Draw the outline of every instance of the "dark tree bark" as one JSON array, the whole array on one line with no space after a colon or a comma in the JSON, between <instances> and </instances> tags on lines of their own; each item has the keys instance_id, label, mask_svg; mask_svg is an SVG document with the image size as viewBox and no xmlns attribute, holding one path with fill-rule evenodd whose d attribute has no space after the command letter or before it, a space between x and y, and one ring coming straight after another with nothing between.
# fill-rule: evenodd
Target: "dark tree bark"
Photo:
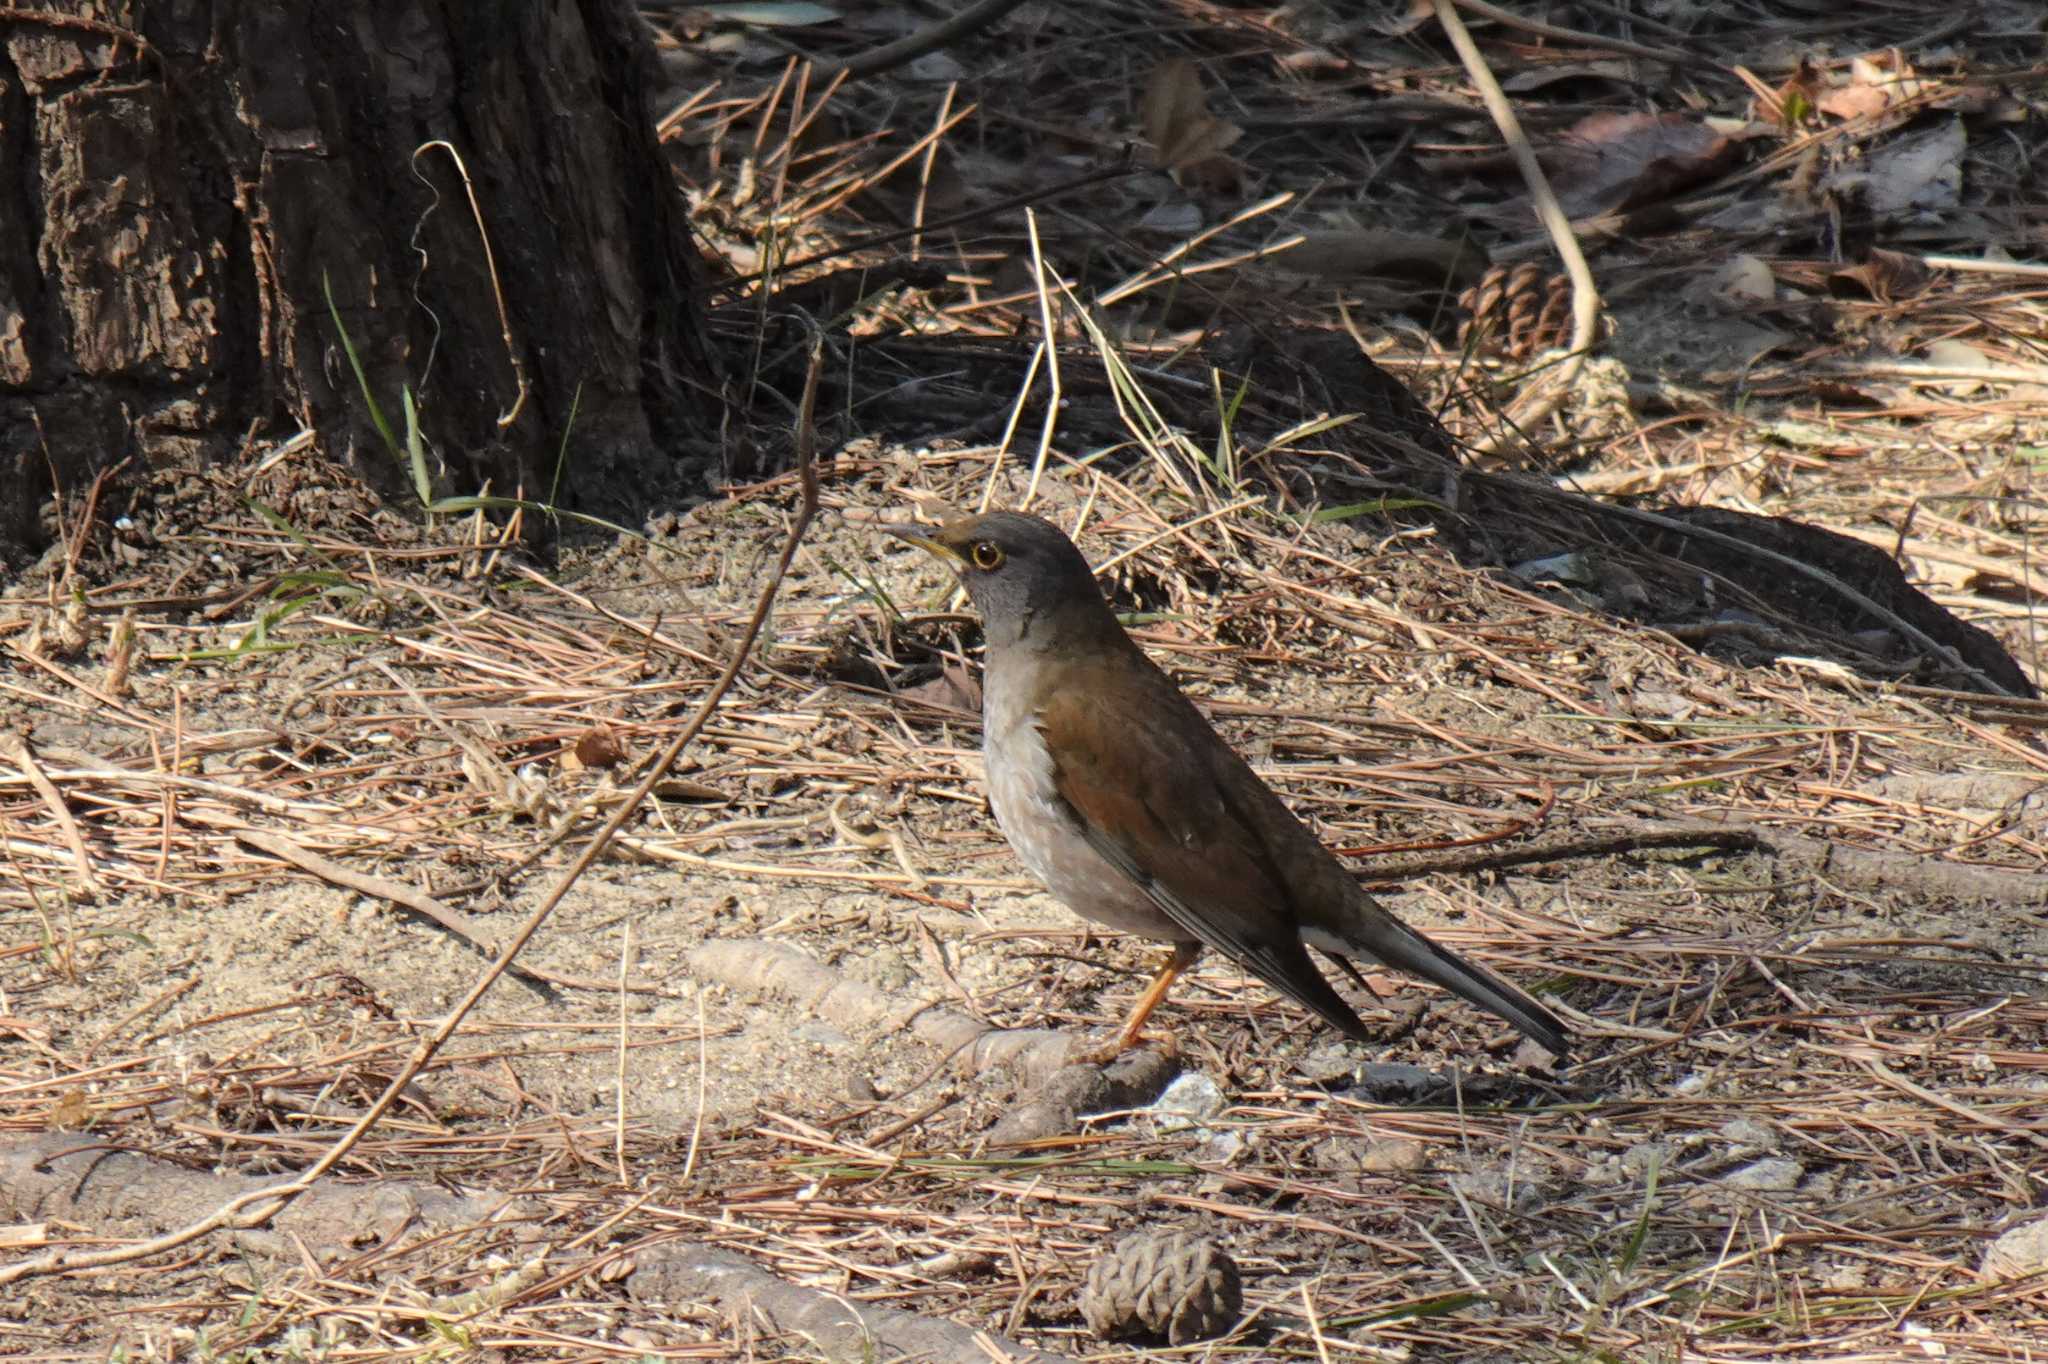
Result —
<instances>
[{"instance_id":1,"label":"dark tree bark","mask_svg":"<svg viewBox=\"0 0 2048 1364\"><path fill-rule=\"evenodd\" d=\"M714 386L688 293L692 257L681 201L657 153L643 82L652 58L639 20L624 0L364 0L336 3L51 0L33 10L0 9L0 306L0 555L16 561L48 536L35 514L53 490L73 497L124 457L161 463L233 460L310 429L324 452L387 491L410 484L377 435L325 300L326 286L390 421L402 424L401 386L412 384L436 455L437 491L547 494L576 402L562 501L614 511L642 504L650 460L710 452L692 433L716 430Z\"/></svg>"}]
</instances>

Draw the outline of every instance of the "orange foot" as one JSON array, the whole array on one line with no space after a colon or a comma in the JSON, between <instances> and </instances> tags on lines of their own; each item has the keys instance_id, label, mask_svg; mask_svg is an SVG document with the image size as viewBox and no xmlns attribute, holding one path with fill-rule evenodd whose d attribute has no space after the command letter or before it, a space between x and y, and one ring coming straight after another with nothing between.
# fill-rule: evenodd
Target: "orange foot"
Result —
<instances>
[{"instance_id":1,"label":"orange foot","mask_svg":"<svg viewBox=\"0 0 2048 1364\"><path fill-rule=\"evenodd\" d=\"M1128 1051L1142 1047L1155 1051L1168 1060L1178 1060L1182 1055L1179 1041L1170 1034L1154 1034L1127 1029L1110 1041L1069 1055L1068 1063L1098 1066L1106 1066Z\"/></svg>"},{"instance_id":2,"label":"orange foot","mask_svg":"<svg viewBox=\"0 0 2048 1364\"><path fill-rule=\"evenodd\" d=\"M1122 1029L1112 1042L1070 1058L1081 1064L1103 1065L1142 1043L1153 1043L1168 1060L1177 1059L1180 1054L1178 1042L1170 1036L1148 1037L1141 1029L1177 977L1195 962L1202 949L1200 943L1176 943L1171 954L1136 1002Z\"/></svg>"}]
</instances>

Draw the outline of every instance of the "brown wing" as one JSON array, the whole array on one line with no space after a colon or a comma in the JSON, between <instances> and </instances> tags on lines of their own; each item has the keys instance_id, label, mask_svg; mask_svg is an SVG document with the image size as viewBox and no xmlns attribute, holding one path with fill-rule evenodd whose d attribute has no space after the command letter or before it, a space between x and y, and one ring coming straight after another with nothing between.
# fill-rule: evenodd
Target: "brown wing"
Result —
<instances>
[{"instance_id":1,"label":"brown wing","mask_svg":"<svg viewBox=\"0 0 2048 1364\"><path fill-rule=\"evenodd\" d=\"M1070 673L1036 717L1054 765L1053 782L1093 849L1133 880L1187 934L1230 958L1355 1039L1371 1040L1362 1022L1316 967L1300 936L1302 921L1263 826L1273 817L1260 801L1277 801L1242 764L1165 676L1148 670L1144 685L1134 689L1142 704L1109 708L1085 698L1104 694Z\"/></svg>"}]
</instances>

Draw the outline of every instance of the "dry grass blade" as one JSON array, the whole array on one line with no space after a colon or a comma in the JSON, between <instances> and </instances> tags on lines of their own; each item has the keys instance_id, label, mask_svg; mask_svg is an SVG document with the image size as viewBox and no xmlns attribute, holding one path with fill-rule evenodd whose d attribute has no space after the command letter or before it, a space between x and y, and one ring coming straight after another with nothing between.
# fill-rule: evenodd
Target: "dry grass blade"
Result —
<instances>
[{"instance_id":1,"label":"dry grass blade","mask_svg":"<svg viewBox=\"0 0 2048 1364\"><path fill-rule=\"evenodd\" d=\"M238 1195L203 1218L142 1243L98 1252L54 1252L0 1267L0 1286L29 1277L128 1263L164 1254L221 1229L246 1230L263 1225L324 1178L375 1128L491 987L510 967L574 883L602 853L608 843L709 719L736 679L762 627L791 560L818 506L813 423L817 375L824 352L816 348L798 435L802 500L782 551L723 672L707 692L698 709L634 792L593 836L562 877L438 1025L419 1045L356 1123L294 1179Z\"/></svg>"}]
</instances>

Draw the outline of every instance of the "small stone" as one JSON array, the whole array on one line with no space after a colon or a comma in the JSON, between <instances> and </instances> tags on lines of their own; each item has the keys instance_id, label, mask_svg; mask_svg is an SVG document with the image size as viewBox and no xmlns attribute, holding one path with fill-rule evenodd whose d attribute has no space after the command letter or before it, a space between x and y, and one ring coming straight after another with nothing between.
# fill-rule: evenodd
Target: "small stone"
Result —
<instances>
[{"instance_id":1,"label":"small stone","mask_svg":"<svg viewBox=\"0 0 2048 1364\"><path fill-rule=\"evenodd\" d=\"M1864 1268L1851 1262L1829 1268L1820 1279L1820 1286L1829 1291L1839 1293L1849 1293L1861 1291L1868 1287L1868 1277Z\"/></svg>"},{"instance_id":2,"label":"small stone","mask_svg":"<svg viewBox=\"0 0 2048 1364\"><path fill-rule=\"evenodd\" d=\"M1143 1106L1159 1095L1174 1072L1174 1063L1150 1051L1132 1050L1102 1067L1080 1063L1063 1066L999 1120L990 1136L998 1144L1022 1143L1075 1132L1081 1115Z\"/></svg>"},{"instance_id":3,"label":"small stone","mask_svg":"<svg viewBox=\"0 0 2048 1364\"><path fill-rule=\"evenodd\" d=\"M1219 1084L1205 1072L1191 1071L1176 1077L1146 1110L1157 1118L1160 1132L1169 1132L1204 1126L1204 1120L1216 1116L1226 1105L1226 1098Z\"/></svg>"},{"instance_id":4,"label":"small stone","mask_svg":"<svg viewBox=\"0 0 2048 1364\"><path fill-rule=\"evenodd\" d=\"M2021 1278L2048 1270L2048 1217L2009 1229L1994 1240L1983 1255L1982 1271L1986 1276L1995 1279Z\"/></svg>"},{"instance_id":5,"label":"small stone","mask_svg":"<svg viewBox=\"0 0 2048 1364\"><path fill-rule=\"evenodd\" d=\"M1003 1115L990 1131L989 1141L996 1146L1019 1145L1073 1132L1078 1124L1076 1111L1070 1106L1041 1099L1032 1099L1016 1105Z\"/></svg>"},{"instance_id":6,"label":"small stone","mask_svg":"<svg viewBox=\"0 0 2048 1364\"><path fill-rule=\"evenodd\" d=\"M1427 1149L1422 1143L1404 1139L1390 1139L1371 1142L1361 1155L1358 1164L1360 1170L1370 1173L1394 1173L1419 1171L1427 1167L1429 1161Z\"/></svg>"},{"instance_id":7,"label":"small stone","mask_svg":"<svg viewBox=\"0 0 2048 1364\"><path fill-rule=\"evenodd\" d=\"M1346 1138L1330 1137L1316 1142L1308 1149L1307 1156L1309 1163L1321 1170L1351 1172L1359 1169L1361 1153L1355 1141Z\"/></svg>"},{"instance_id":8,"label":"small stone","mask_svg":"<svg viewBox=\"0 0 2048 1364\"><path fill-rule=\"evenodd\" d=\"M1310 1084L1332 1084L1349 1081L1363 1062L1363 1049L1350 1042L1336 1042L1317 1045L1294 1064L1296 1072Z\"/></svg>"},{"instance_id":9,"label":"small stone","mask_svg":"<svg viewBox=\"0 0 2048 1364\"><path fill-rule=\"evenodd\" d=\"M1796 1189L1804 1174L1804 1168L1799 1161L1787 1158L1775 1157L1756 1161L1723 1177L1721 1183L1730 1188L1751 1192L1783 1192Z\"/></svg>"},{"instance_id":10,"label":"small stone","mask_svg":"<svg viewBox=\"0 0 2048 1364\"><path fill-rule=\"evenodd\" d=\"M1056 1072L1040 1087L1037 1098L1062 1107L1076 1114L1095 1111L1108 1106L1109 1086L1101 1070L1091 1065L1069 1065Z\"/></svg>"},{"instance_id":11,"label":"small stone","mask_svg":"<svg viewBox=\"0 0 2048 1364\"><path fill-rule=\"evenodd\" d=\"M1456 1173L1449 1176L1449 1183L1474 1204L1528 1215L1541 1208L1547 1200L1537 1180L1519 1177L1511 1182L1505 1172L1480 1171L1471 1173Z\"/></svg>"},{"instance_id":12,"label":"small stone","mask_svg":"<svg viewBox=\"0 0 2048 1364\"><path fill-rule=\"evenodd\" d=\"M1609 1156L1603 1159L1590 1163L1580 1175L1580 1182L1591 1187L1611 1187L1625 1182L1627 1174L1619 1157Z\"/></svg>"},{"instance_id":13,"label":"small stone","mask_svg":"<svg viewBox=\"0 0 2048 1364\"><path fill-rule=\"evenodd\" d=\"M808 1020L798 1025L792 1032L797 1041L829 1051L844 1051L852 1049L854 1044L850 1036L840 1029L819 1020Z\"/></svg>"},{"instance_id":14,"label":"small stone","mask_svg":"<svg viewBox=\"0 0 2048 1364\"><path fill-rule=\"evenodd\" d=\"M1831 1166L1808 1174L1801 1182L1799 1189L1801 1196L1812 1205L1823 1206L1835 1203L1840 1200L1840 1191L1845 1179L1845 1172L1840 1166Z\"/></svg>"},{"instance_id":15,"label":"small stone","mask_svg":"<svg viewBox=\"0 0 2048 1364\"><path fill-rule=\"evenodd\" d=\"M1390 1105L1409 1104L1420 1102L1442 1086L1435 1073L1424 1067L1408 1063L1369 1063L1358 1067L1356 1082L1349 1092L1349 1096Z\"/></svg>"},{"instance_id":16,"label":"small stone","mask_svg":"<svg viewBox=\"0 0 2048 1364\"><path fill-rule=\"evenodd\" d=\"M1760 1149L1776 1149L1779 1143L1777 1133L1767 1125L1752 1118L1743 1117L1732 1120L1722 1125L1718 1133L1724 1140L1734 1145Z\"/></svg>"},{"instance_id":17,"label":"small stone","mask_svg":"<svg viewBox=\"0 0 2048 1364\"><path fill-rule=\"evenodd\" d=\"M917 974L903 954L894 948L885 946L876 950L860 969L849 972L886 993L903 993L908 991L917 980Z\"/></svg>"},{"instance_id":18,"label":"small stone","mask_svg":"<svg viewBox=\"0 0 2048 1364\"><path fill-rule=\"evenodd\" d=\"M1646 1141L1632 1147L1621 1156L1621 1165L1626 1172L1645 1177L1654 1164L1660 1170L1669 1166L1672 1152L1667 1143L1659 1141Z\"/></svg>"}]
</instances>

